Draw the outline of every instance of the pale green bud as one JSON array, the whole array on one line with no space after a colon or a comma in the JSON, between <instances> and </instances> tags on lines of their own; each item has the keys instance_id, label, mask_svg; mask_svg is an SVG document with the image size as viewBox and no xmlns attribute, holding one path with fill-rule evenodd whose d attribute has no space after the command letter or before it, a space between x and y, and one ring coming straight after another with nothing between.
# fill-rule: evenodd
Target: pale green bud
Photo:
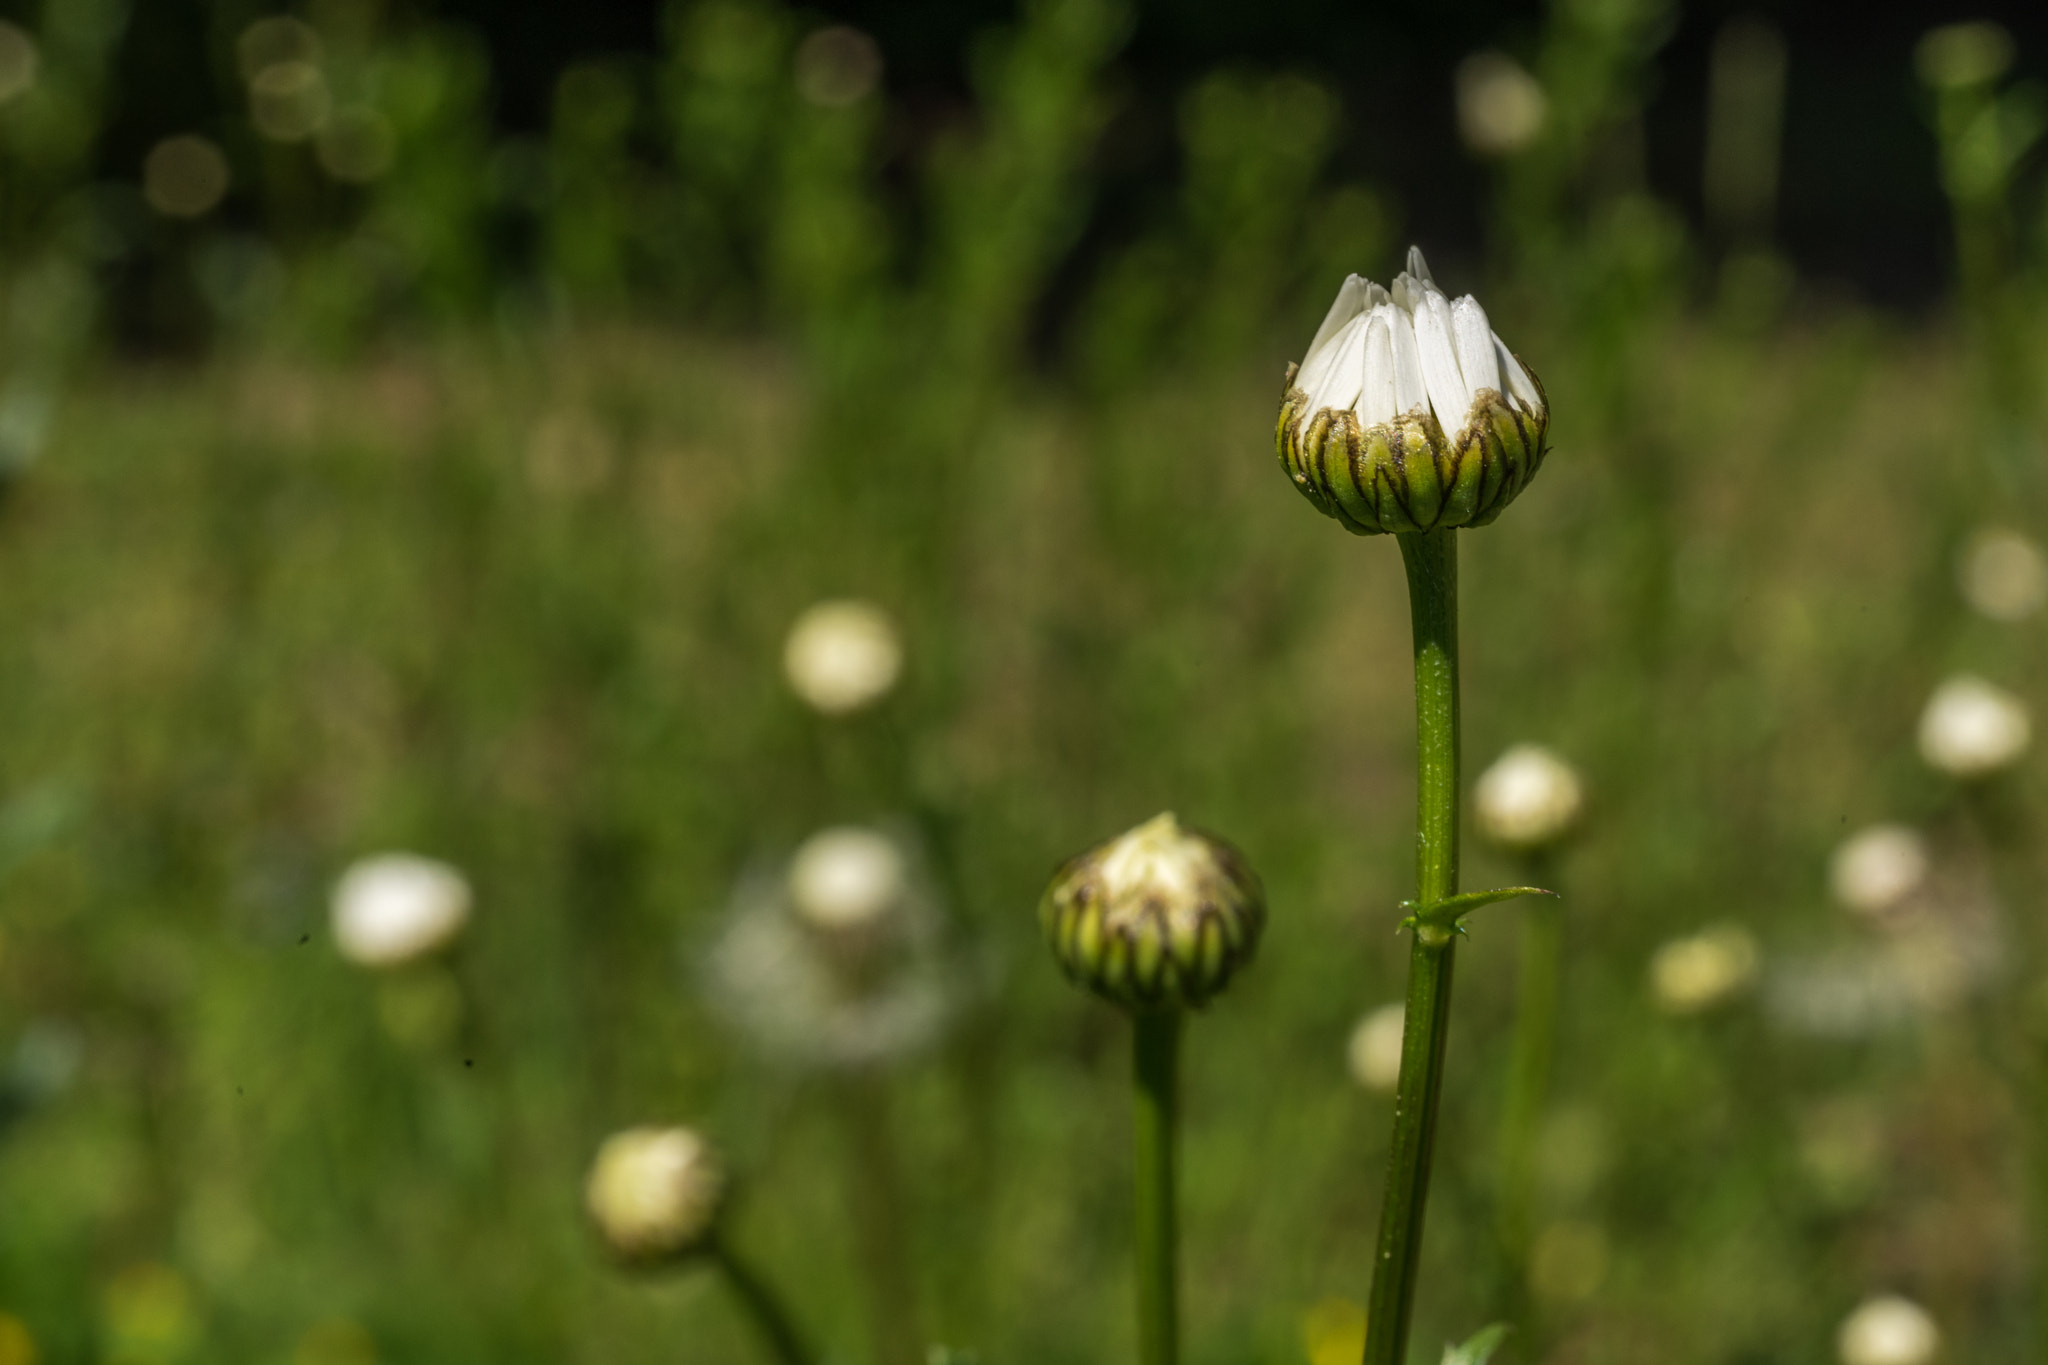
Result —
<instances>
[{"instance_id":1,"label":"pale green bud","mask_svg":"<svg viewBox=\"0 0 2048 1365\"><path fill-rule=\"evenodd\" d=\"M1413 532L1485 525L1533 479L1546 451L1548 408L1542 386L1491 330L1486 315L1472 295L1451 302L1434 283L1419 249L1410 248L1407 271L1395 278L1391 291L1355 275L1348 278L1301 365L1291 368L1276 432L1279 459L1306 498L1354 533Z\"/></svg>"},{"instance_id":2,"label":"pale green bud","mask_svg":"<svg viewBox=\"0 0 2048 1365\"><path fill-rule=\"evenodd\" d=\"M1199 1006L1216 994L1253 955L1266 917L1261 886L1240 853L1221 841L1185 828L1168 812L1069 861L1059 869L1039 906L1041 925L1058 961L1071 980L1118 1004L1138 1009Z\"/></svg>"}]
</instances>

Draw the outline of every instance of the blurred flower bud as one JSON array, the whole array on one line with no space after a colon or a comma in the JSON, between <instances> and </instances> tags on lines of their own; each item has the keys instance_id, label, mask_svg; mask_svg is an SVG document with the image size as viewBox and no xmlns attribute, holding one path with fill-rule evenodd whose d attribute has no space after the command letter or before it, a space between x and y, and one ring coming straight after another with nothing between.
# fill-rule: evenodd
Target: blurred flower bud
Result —
<instances>
[{"instance_id":1,"label":"blurred flower bud","mask_svg":"<svg viewBox=\"0 0 2048 1365\"><path fill-rule=\"evenodd\" d=\"M1704 1012L1734 997L1755 982L1760 958L1753 937L1742 927L1730 924L1711 927L1696 935L1668 942L1655 951L1650 966L1651 985L1658 1005L1669 1014L1684 1015Z\"/></svg>"},{"instance_id":2,"label":"blurred flower bud","mask_svg":"<svg viewBox=\"0 0 2048 1365\"><path fill-rule=\"evenodd\" d=\"M1540 1299L1553 1304L1574 1304L1591 1298L1605 1280L1610 1261L1608 1237L1597 1225L1577 1220L1564 1220L1547 1225L1537 1234L1530 1249L1528 1275L1531 1291Z\"/></svg>"},{"instance_id":3,"label":"blurred flower bud","mask_svg":"<svg viewBox=\"0 0 2048 1365\"><path fill-rule=\"evenodd\" d=\"M232 180L228 162L218 145L204 137L188 134L167 138L155 144L145 158L143 169L144 197L153 209L167 217L198 218L212 210L226 194Z\"/></svg>"},{"instance_id":4,"label":"blurred flower bud","mask_svg":"<svg viewBox=\"0 0 2048 1365\"><path fill-rule=\"evenodd\" d=\"M1531 144L1540 132L1548 114L1548 99L1538 81L1510 56L1492 50L1473 53L1459 64L1455 76L1458 129L1467 148L1481 157L1506 156Z\"/></svg>"},{"instance_id":5,"label":"blurred flower bud","mask_svg":"<svg viewBox=\"0 0 2048 1365\"><path fill-rule=\"evenodd\" d=\"M1940 1334L1931 1316L1922 1307L1900 1296L1883 1296L1866 1300L1844 1319L1837 1333L1837 1347L1841 1365L1924 1365L1933 1360L1940 1346Z\"/></svg>"},{"instance_id":6,"label":"blurred flower bud","mask_svg":"<svg viewBox=\"0 0 2048 1365\"><path fill-rule=\"evenodd\" d=\"M39 65L39 51L33 38L17 25L0 20L0 105L32 90L37 80Z\"/></svg>"},{"instance_id":7,"label":"blurred flower bud","mask_svg":"<svg viewBox=\"0 0 2048 1365\"><path fill-rule=\"evenodd\" d=\"M322 71L309 61L294 60L274 63L262 69L249 83L250 117L258 132L267 139L289 143L307 140L325 124L331 109L331 98Z\"/></svg>"},{"instance_id":8,"label":"blurred flower bud","mask_svg":"<svg viewBox=\"0 0 2048 1365\"><path fill-rule=\"evenodd\" d=\"M2048 559L2034 541L2014 531L1993 527L1974 534L1964 546L1957 563L1958 585L1967 604L1986 617L2005 622L2021 621L2037 612L2048 598Z\"/></svg>"},{"instance_id":9,"label":"blurred flower bud","mask_svg":"<svg viewBox=\"0 0 2048 1365\"><path fill-rule=\"evenodd\" d=\"M1831 857L1829 872L1830 887L1838 903L1849 910L1868 917L1883 916L1921 887L1929 870L1929 855L1924 838L1912 828L1895 824L1879 824L1865 828L1840 845Z\"/></svg>"},{"instance_id":10,"label":"blurred flower bud","mask_svg":"<svg viewBox=\"0 0 2048 1365\"><path fill-rule=\"evenodd\" d=\"M2005 73L2012 63L2015 49L2011 35L2000 25L1987 21L1970 21L1941 26L1924 34L1915 51L1915 65L1923 82L1936 90L1962 89L1990 83Z\"/></svg>"},{"instance_id":11,"label":"blurred flower bud","mask_svg":"<svg viewBox=\"0 0 2048 1365\"><path fill-rule=\"evenodd\" d=\"M2026 752L2031 740L2031 719L2025 704L2011 693L1973 675L1958 675L1943 682L1930 698L1920 718L1918 734L1919 751L1930 766L1961 780L1982 779L2012 765Z\"/></svg>"},{"instance_id":12,"label":"blurred flower bud","mask_svg":"<svg viewBox=\"0 0 2048 1365\"><path fill-rule=\"evenodd\" d=\"M468 882L456 868L429 858L399 853L369 857L351 865L336 885L331 905L333 931L339 951L348 959L364 967L383 968L405 965L440 950L455 939L469 919L473 897Z\"/></svg>"},{"instance_id":13,"label":"blurred flower bud","mask_svg":"<svg viewBox=\"0 0 2048 1365\"><path fill-rule=\"evenodd\" d=\"M1390 291L1355 274L1347 279L1300 366L1291 370L1277 426L1278 457L1299 489L1316 507L1355 533L1410 532L1483 525L1493 520L1533 477L1545 454L1548 413L1542 387L1491 330L1482 308L1470 294L1452 302L1438 289L1419 250L1411 247L1405 272L1396 277Z\"/></svg>"},{"instance_id":14,"label":"blurred flower bud","mask_svg":"<svg viewBox=\"0 0 2048 1365\"><path fill-rule=\"evenodd\" d=\"M835 600L818 603L802 613L792 628L785 644L784 667L788 682L801 699L820 712L834 716L858 711L882 699L896 684L903 664L902 644L894 622L879 606L860 600Z\"/></svg>"},{"instance_id":15,"label":"blurred flower bud","mask_svg":"<svg viewBox=\"0 0 2048 1365\"><path fill-rule=\"evenodd\" d=\"M1067 862L1057 872L1039 907L1041 926L1068 977L1109 1000L1132 1008L1198 1006L1222 989L1236 971L1253 957L1266 914L1260 884L1239 853L1219 840L1185 829L1167 812Z\"/></svg>"},{"instance_id":16,"label":"blurred flower bud","mask_svg":"<svg viewBox=\"0 0 2048 1365\"><path fill-rule=\"evenodd\" d=\"M799 95L808 102L826 108L845 108L860 102L877 89L883 72L882 54L874 39L857 29L843 25L831 25L812 32L797 47L794 63L794 81Z\"/></svg>"},{"instance_id":17,"label":"blurred flower bud","mask_svg":"<svg viewBox=\"0 0 2048 1365\"><path fill-rule=\"evenodd\" d=\"M613 1134L600 1146L587 1179L585 1197L586 1209L609 1248L627 1263L646 1265L681 1260L707 1248L726 1192L726 1175L717 1154L703 1137L689 1128L635 1127Z\"/></svg>"},{"instance_id":18,"label":"blurred flower bud","mask_svg":"<svg viewBox=\"0 0 2048 1365\"><path fill-rule=\"evenodd\" d=\"M1405 1006L1398 1001L1381 1006L1362 1017L1351 1032L1347 1046L1347 1059L1351 1075L1360 1086L1375 1093L1391 1093L1397 1085L1405 1027Z\"/></svg>"},{"instance_id":19,"label":"blurred flower bud","mask_svg":"<svg viewBox=\"0 0 2048 1365\"><path fill-rule=\"evenodd\" d=\"M901 907L910 889L903 855L893 840L875 830L844 825L822 831L802 844L792 861L788 880L791 906L802 921L825 931L860 931Z\"/></svg>"},{"instance_id":20,"label":"blurred flower bud","mask_svg":"<svg viewBox=\"0 0 2048 1365\"><path fill-rule=\"evenodd\" d=\"M1583 807L1583 790L1577 772L1553 752L1539 745L1523 744L1512 747L1482 773L1475 787L1476 820L1483 835L1495 844L1514 850L1536 850L1554 843L1572 830Z\"/></svg>"},{"instance_id":21,"label":"blurred flower bud","mask_svg":"<svg viewBox=\"0 0 2048 1365\"><path fill-rule=\"evenodd\" d=\"M278 15L256 20L243 30L236 42L237 66L244 81L254 81L262 71L277 64L295 62L318 64L322 56L322 44L317 31L303 21L289 16Z\"/></svg>"}]
</instances>

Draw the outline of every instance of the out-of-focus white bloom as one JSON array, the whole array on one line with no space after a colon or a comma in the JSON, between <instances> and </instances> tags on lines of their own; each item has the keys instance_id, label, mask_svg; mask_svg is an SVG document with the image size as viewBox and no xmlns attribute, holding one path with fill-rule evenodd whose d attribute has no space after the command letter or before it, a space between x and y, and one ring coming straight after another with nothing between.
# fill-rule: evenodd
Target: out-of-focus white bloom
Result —
<instances>
[{"instance_id":1,"label":"out-of-focus white bloom","mask_svg":"<svg viewBox=\"0 0 2048 1365\"><path fill-rule=\"evenodd\" d=\"M1929 856L1925 839L1915 830L1904 825L1885 823L1866 827L1838 846L1830 860L1829 877L1832 893L1842 906L1860 915L1875 917L1891 911L1921 887L1929 872Z\"/></svg>"},{"instance_id":2,"label":"out-of-focus white bloom","mask_svg":"<svg viewBox=\"0 0 2048 1365\"><path fill-rule=\"evenodd\" d=\"M1966 602L1979 613L1998 621L2016 622L2037 613L2048 598L2048 558L2032 539L2006 528L1988 528L1972 536L1961 551L1956 565L1958 585Z\"/></svg>"},{"instance_id":3,"label":"out-of-focus white bloom","mask_svg":"<svg viewBox=\"0 0 2048 1365\"><path fill-rule=\"evenodd\" d=\"M1349 1036L1346 1055L1351 1075L1360 1086L1377 1093L1391 1093L1397 1085L1405 1027L1405 1009L1401 1002L1392 1002L1370 1012L1360 1019Z\"/></svg>"},{"instance_id":4,"label":"out-of-focus white bloom","mask_svg":"<svg viewBox=\"0 0 2048 1365\"><path fill-rule=\"evenodd\" d=\"M305 22L289 16L277 15L256 20L247 26L237 38L236 51L238 68L245 81L252 81L264 70L280 63L302 62L316 65L322 61L323 45L317 31Z\"/></svg>"},{"instance_id":5,"label":"out-of-focus white bloom","mask_svg":"<svg viewBox=\"0 0 2048 1365\"><path fill-rule=\"evenodd\" d=\"M2031 719L2026 705L2015 695L1974 675L1957 675L1942 683L1933 694L1920 717L1918 739L1921 755L1933 767L1956 778L1968 780L1986 777L2013 764L2026 752L2031 740Z\"/></svg>"},{"instance_id":6,"label":"out-of-focus white bloom","mask_svg":"<svg viewBox=\"0 0 2048 1365\"><path fill-rule=\"evenodd\" d=\"M1657 1002L1668 1013L1683 1015L1705 1011L1735 996L1752 984L1758 972L1759 954L1754 938L1741 926L1726 924L1711 927L1695 935L1669 942L1657 949L1650 964L1651 983Z\"/></svg>"},{"instance_id":7,"label":"out-of-focus white bloom","mask_svg":"<svg viewBox=\"0 0 2048 1365\"><path fill-rule=\"evenodd\" d=\"M275 62L259 71L249 84L250 118L260 134L270 140L288 143L304 141L322 128L331 112L332 100L321 68L305 60Z\"/></svg>"},{"instance_id":8,"label":"out-of-focus white bloom","mask_svg":"<svg viewBox=\"0 0 2048 1365\"><path fill-rule=\"evenodd\" d=\"M828 830L783 867L758 870L740 881L728 922L706 957L705 984L710 1004L741 1036L774 1061L800 1067L856 1068L896 1062L935 1042L977 985L977 979L950 942L912 845L877 830ZM894 861L881 857L867 839L888 841Z\"/></svg>"},{"instance_id":9,"label":"out-of-focus white bloom","mask_svg":"<svg viewBox=\"0 0 2048 1365\"><path fill-rule=\"evenodd\" d=\"M412 854L394 853L363 859L351 865L336 885L331 902L332 926L339 951L360 966L380 968L402 965L433 953L453 941L465 926L473 906L470 885L460 872L446 863Z\"/></svg>"},{"instance_id":10,"label":"out-of-focus white bloom","mask_svg":"<svg viewBox=\"0 0 2048 1365\"><path fill-rule=\"evenodd\" d=\"M1841 1365L1924 1365L1933 1360L1940 1347L1940 1333L1931 1316L1918 1304L1899 1296L1889 1295L1868 1299L1845 1318L1838 1331L1837 1344Z\"/></svg>"},{"instance_id":11,"label":"out-of-focus white bloom","mask_svg":"<svg viewBox=\"0 0 2048 1365\"><path fill-rule=\"evenodd\" d=\"M1467 147L1478 155L1492 157L1508 155L1529 145L1540 132L1548 114L1548 99L1539 82L1514 59L1501 52L1491 50L1472 53L1459 64L1455 76L1457 117L1460 134Z\"/></svg>"},{"instance_id":12,"label":"out-of-focus white bloom","mask_svg":"<svg viewBox=\"0 0 2048 1365\"><path fill-rule=\"evenodd\" d=\"M806 610L793 625L785 644L784 667L788 682L800 698L820 712L835 715L856 712L878 701L893 688L901 672L904 652L894 621L880 607L868 602L848 599L821 602Z\"/></svg>"},{"instance_id":13,"label":"out-of-focus white bloom","mask_svg":"<svg viewBox=\"0 0 2048 1365\"><path fill-rule=\"evenodd\" d=\"M1534 850L1556 842L1572 829L1583 808L1583 787L1575 770L1549 749L1533 744L1520 744L1509 749L1482 773L1475 787L1475 809L1480 830L1490 841L1511 849Z\"/></svg>"},{"instance_id":14,"label":"out-of-focus white bloom","mask_svg":"<svg viewBox=\"0 0 2048 1365\"><path fill-rule=\"evenodd\" d=\"M39 52L34 39L19 26L0 20L0 105L33 89L38 76Z\"/></svg>"},{"instance_id":15,"label":"out-of-focus white bloom","mask_svg":"<svg viewBox=\"0 0 2048 1365\"><path fill-rule=\"evenodd\" d=\"M791 863L788 885L791 907L801 919L819 928L834 931L853 931L868 927L902 905L910 889L904 857L896 842L878 831L858 826L839 826L816 833L799 848Z\"/></svg>"},{"instance_id":16,"label":"out-of-focus white bloom","mask_svg":"<svg viewBox=\"0 0 2048 1365\"><path fill-rule=\"evenodd\" d=\"M231 185L232 174L224 153L213 140L194 134L184 134L163 139L153 146L143 163L143 187L145 200L158 212L168 217L197 218L209 212L219 203Z\"/></svg>"},{"instance_id":17,"label":"out-of-focus white bloom","mask_svg":"<svg viewBox=\"0 0 2048 1365\"><path fill-rule=\"evenodd\" d=\"M812 104L826 108L846 108L858 103L877 90L883 73L883 56L874 39L860 30L844 25L832 25L813 31L797 47L794 64L794 82L799 95Z\"/></svg>"},{"instance_id":18,"label":"out-of-focus white bloom","mask_svg":"<svg viewBox=\"0 0 2048 1365\"><path fill-rule=\"evenodd\" d=\"M623 1258L640 1263L682 1258L704 1247L715 1226L727 1183L723 1166L711 1145L698 1133L686 1127L635 1127L612 1135L601 1144L586 1181L585 1200L588 1213L608 1245Z\"/></svg>"}]
</instances>

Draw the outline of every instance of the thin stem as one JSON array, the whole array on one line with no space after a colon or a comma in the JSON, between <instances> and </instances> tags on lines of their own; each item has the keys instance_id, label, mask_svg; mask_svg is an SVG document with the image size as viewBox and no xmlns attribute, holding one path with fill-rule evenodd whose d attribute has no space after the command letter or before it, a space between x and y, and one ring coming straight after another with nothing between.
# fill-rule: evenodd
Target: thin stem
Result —
<instances>
[{"instance_id":1,"label":"thin stem","mask_svg":"<svg viewBox=\"0 0 2048 1365\"><path fill-rule=\"evenodd\" d=\"M839 1089L840 1109L846 1125L845 1176L861 1265L868 1278L873 1365L908 1365L922 1357L922 1337L898 1154L889 1114L886 1081L880 1074L858 1074L847 1077Z\"/></svg>"},{"instance_id":2,"label":"thin stem","mask_svg":"<svg viewBox=\"0 0 2048 1365\"><path fill-rule=\"evenodd\" d=\"M785 1307L764 1278L733 1252L720 1237L711 1244L712 1255L777 1361L784 1365L812 1365L813 1358Z\"/></svg>"},{"instance_id":3,"label":"thin stem","mask_svg":"<svg viewBox=\"0 0 2048 1365\"><path fill-rule=\"evenodd\" d=\"M1523 903L1518 1001L1500 1140L1497 1233L1506 1269L1508 1299L1519 1306L1532 1227L1536 1135L1547 1096L1555 1039L1562 968L1563 926L1561 901L1549 898L1532 898ZM1538 859L1526 869L1530 882L1551 887L1555 880Z\"/></svg>"},{"instance_id":4,"label":"thin stem","mask_svg":"<svg viewBox=\"0 0 2048 1365\"><path fill-rule=\"evenodd\" d=\"M1175 1365L1178 1353L1177 1304L1176 1150L1177 1144L1177 1064L1181 1018L1179 1010L1139 1011L1134 1018L1134 1053L1136 1280L1141 1365Z\"/></svg>"},{"instance_id":5,"label":"thin stem","mask_svg":"<svg viewBox=\"0 0 2048 1365\"><path fill-rule=\"evenodd\" d=\"M1368 1314L1365 1365L1402 1365L1410 1329L1447 1038L1456 934L1425 925L1417 930L1412 944L1402 1050L1377 1251ZM1418 768L1417 904L1425 907L1457 892L1459 729L1455 531L1398 535L1408 576L1415 650Z\"/></svg>"}]
</instances>

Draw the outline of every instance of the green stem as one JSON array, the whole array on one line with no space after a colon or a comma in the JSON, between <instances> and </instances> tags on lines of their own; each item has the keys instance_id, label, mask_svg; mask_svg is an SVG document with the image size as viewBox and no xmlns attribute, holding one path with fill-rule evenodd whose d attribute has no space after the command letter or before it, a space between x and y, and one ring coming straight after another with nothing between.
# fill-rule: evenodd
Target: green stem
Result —
<instances>
[{"instance_id":1,"label":"green stem","mask_svg":"<svg viewBox=\"0 0 2048 1365\"><path fill-rule=\"evenodd\" d=\"M1141 1365L1175 1365L1178 1352L1177 1307L1176 1151L1177 1141L1177 1063L1181 1018L1179 1010L1139 1011L1134 1016L1134 1052L1136 1280Z\"/></svg>"},{"instance_id":2,"label":"green stem","mask_svg":"<svg viewBox=\"0 0 2048 1365\"><path fill-rule=\"evenodd\" d=\"M1447 1038L1456 933L1438 926L1420 925L1412 942L1402 1053L1368 1318L1364 1365L1402 1365L1410 1329ZM1415 650L1418 768L1417 904L1427 906L1457 893L1459 740L1455 531L1398 535L1408 578Z\"/></svg>"},{"instance_id":3,"label":"green stem","mask_svg":"<svg viewBox=\"0 0 2048 1365\"><path fill-rule=\"evenodd\" d=\"M1547 1096L1557 1022L1563 946L1562 904L1553 898L1531 898L1523 907L1518 1000L1501 1134L1497 1232L1506 1266L1509 1298L1519 1304L1532 1228L1536 1135ZM1548 886L1554 882L1545 866L1531 865L1529 881Z\"/></svg>"},{"instance_id":4,"label":"green stem","mask_svg":"<svg viewBox=\"0 0 2048 1365\"><path fill-rule=\"evenodd\" d=\"M922 1358L923 1342L899 1159L890 1117L885 1077L879 1074L857 1074L847 1077L840 1088L841 1112L847 1128L845 1177L860 1263L868 1278L873 1365L907 1365Z\"/></svg>"},{"instance_id":5,"label":"green stem","mask_svg":"<svg viewBox=\"0 0 2048 1365\"><path fill-rule=\"evenodd\" d=\"M780 1365L812 1365L812 1357L786 1308L766 1281L730 1249L721 1237L712 1243L712 1255Z\"/></svg>"}]
</instances>

